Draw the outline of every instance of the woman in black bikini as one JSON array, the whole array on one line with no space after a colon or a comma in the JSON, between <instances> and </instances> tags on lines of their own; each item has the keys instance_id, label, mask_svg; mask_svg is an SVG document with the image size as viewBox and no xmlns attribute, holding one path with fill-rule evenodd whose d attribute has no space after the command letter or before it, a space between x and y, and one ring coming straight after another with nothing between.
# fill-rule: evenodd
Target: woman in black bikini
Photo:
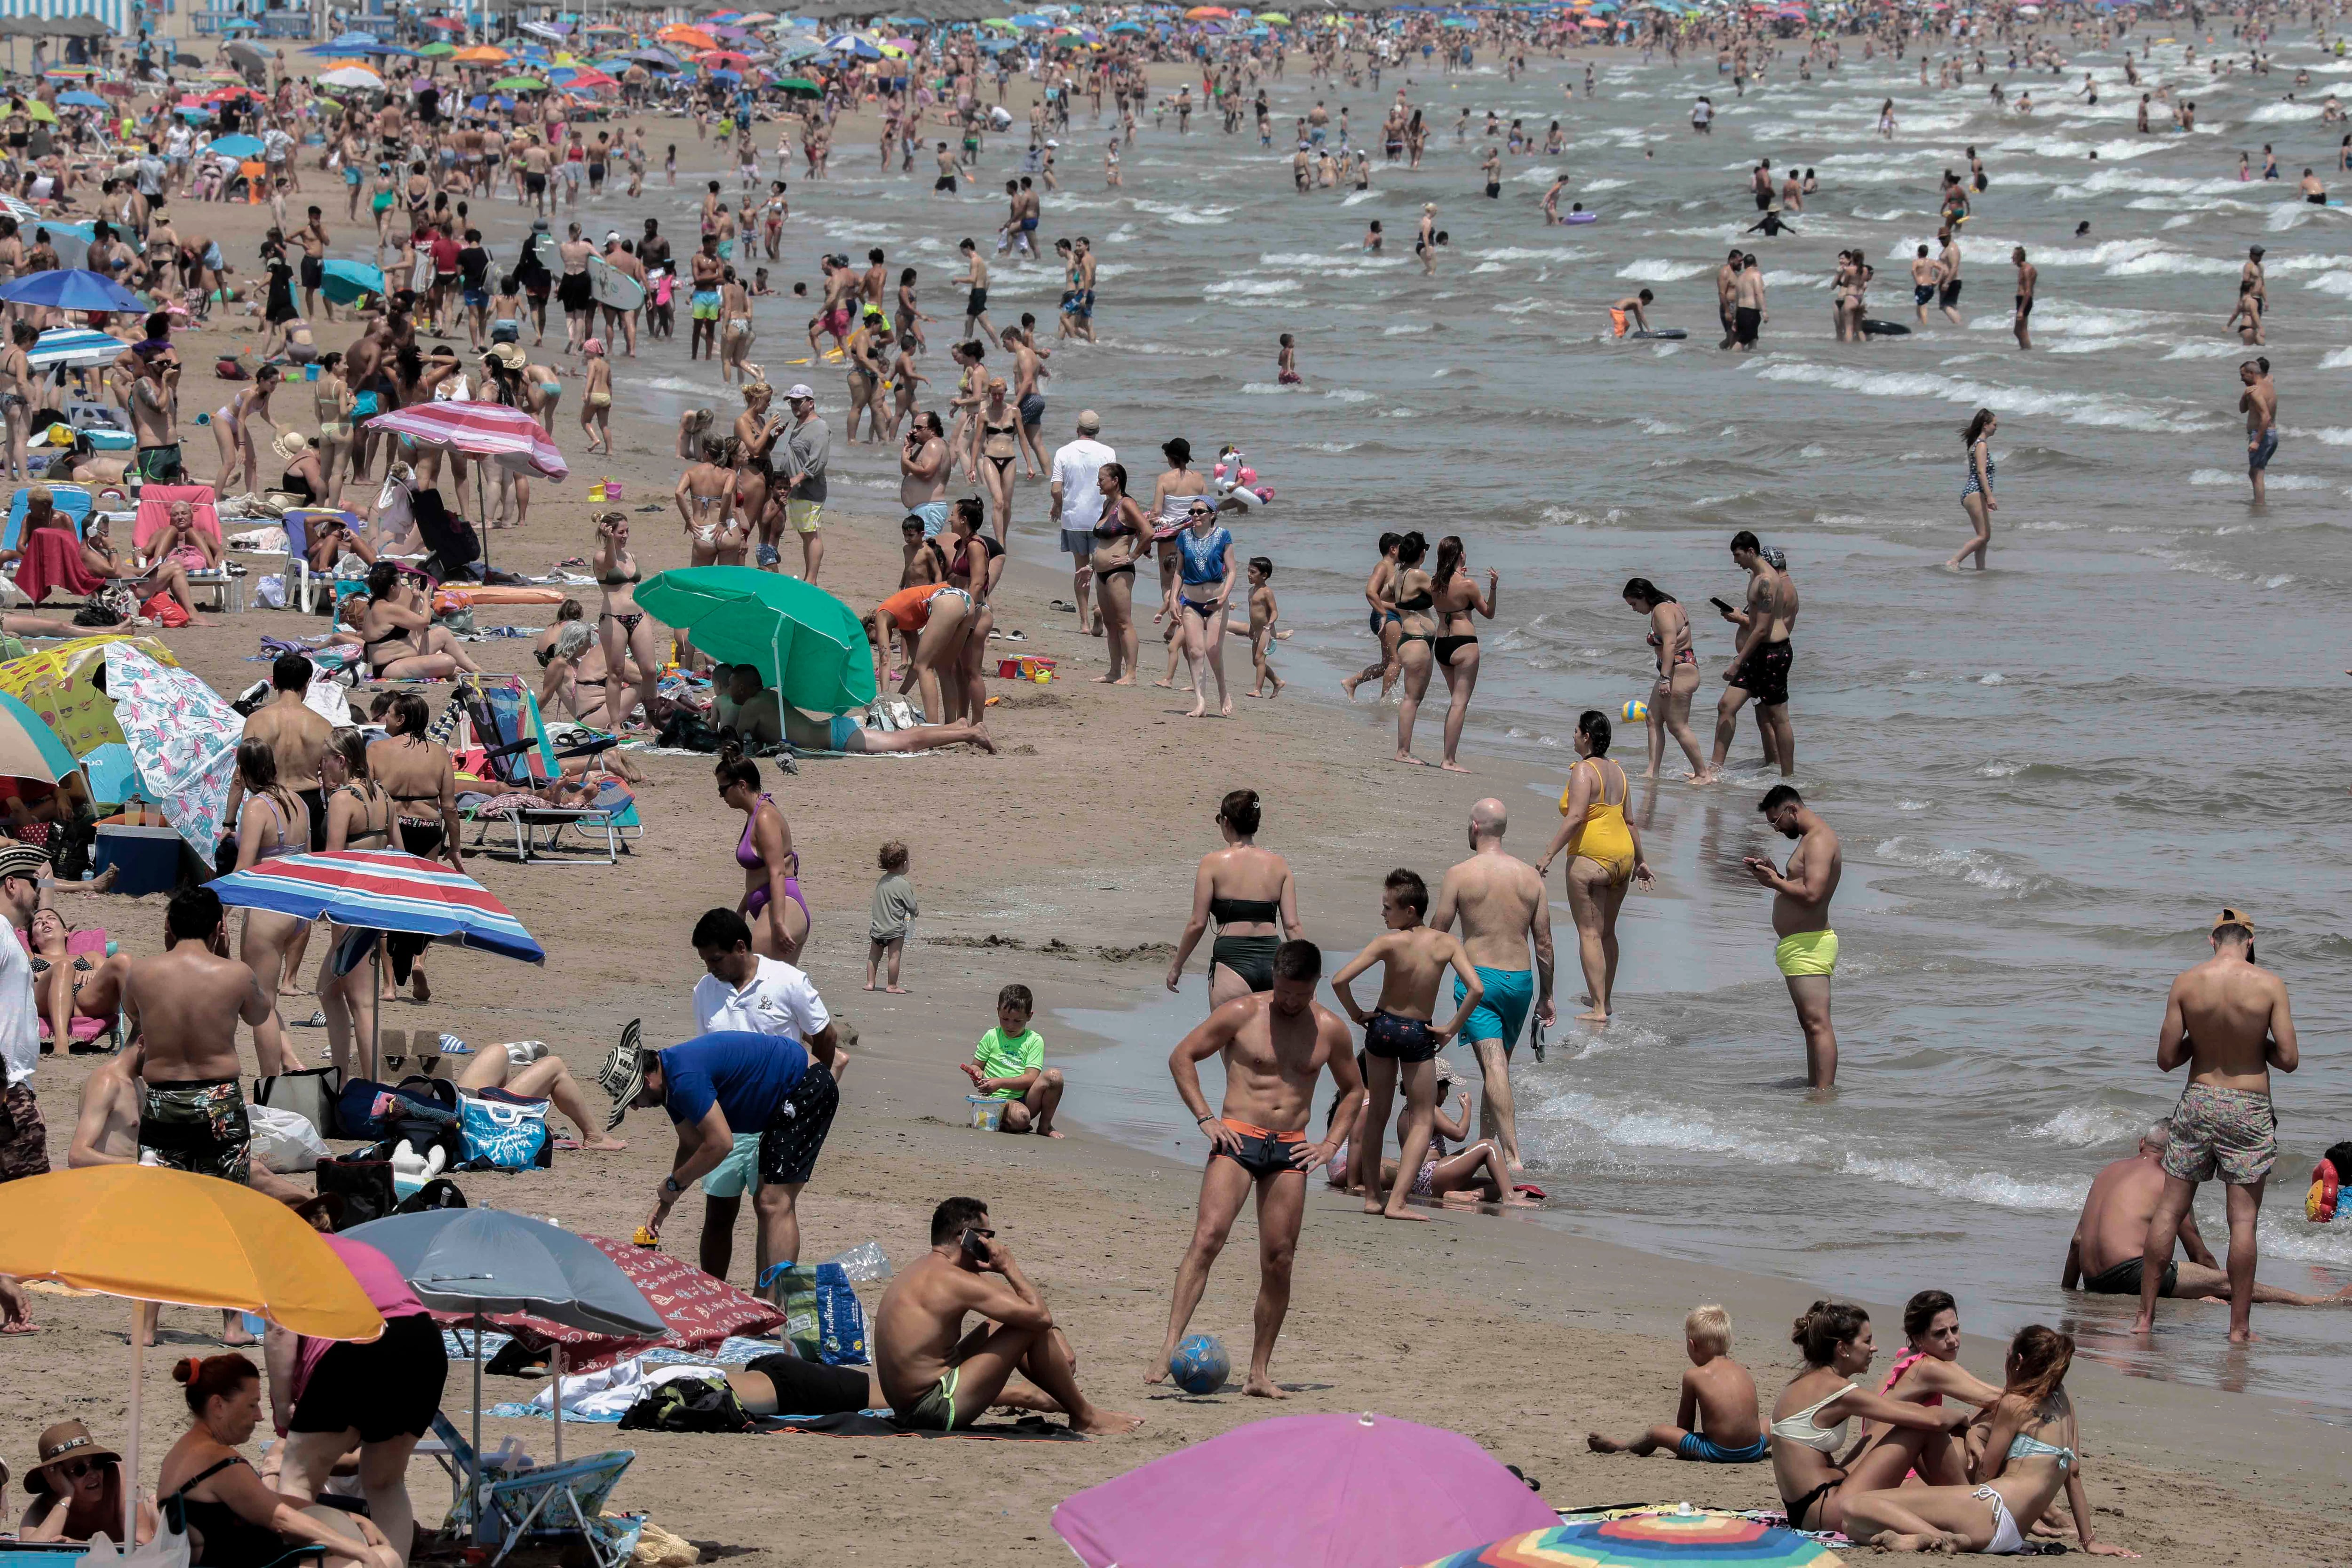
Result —
<instances>
[{"instance_id":1,"label":"woman in black bikini","mask_svg":"<svg viewBox=\"0 0 2352 1568\"><path fill-rule=\"evenodd\" d=\"M426 736L432 715L424 699L411 691L395 693L383 721L387 737L371 743L365 754L369 773L389 795L395 807L395 847L425 858L442 858L461 874L465 869L459 843L460 825L457 811L454 765L447 750ZM392 971L395 984L406 978L417 1002L430 1001L431 990L421 956L411 960L409 975L400 974L397 954Z\"/></svg>"},{"instance_id":2,"label":"woman in black bikini","mask_svg":"<svg viewBox=\"0 0 2352 1568\"><path fill-rule=\"evenodd\" d=\"M1282 939L1303 937L1290 868L1283 856L1256 847L1254 839L1261 820L1261 803L1255 790L1232 791L1223 798L1216 821L1227 847L1202 857L1197 870L1191 915L1165 978L1169 990L1176 991L1184 965L1213 919L1220 930L1211 951L1210 1008L1251 993L1270 990L1274 981L1274 957Z\"/></svg>"},{"instance_id":3,"label":"woman in black bikini","mask_svg":"<svg viewBox=\"0 0 2352 1568\"><path fill-rule=\"evenodd\" d=\"M1427 540L1416 530L1399 541L1395 565L1390 577L1389 596L1401 626L1395 652L1402 686L1399 711L1395 761L1425 766L1411 753L1412 738L1421 700L1427 690L1433 665L1432 646L1440 626L1433 612L1434 602L1431 574L1420 565L1427 554Z\"/></svg>"},{"instance_id":4,"label":"woman in black bikini","mask_svg":"<svg viewBox=\"0 0 2352 1568\"><path fill-rule=\"evenodd\" d=\"M166 1519L184 1521L197 1568L259 1568L306 1544L325 1548L327 1563L356 1568L402 1568L402 1556L367 1516L318 1508L315 1514L301 1500L268 1487L237 1449L253 1436L261 1417L259 1371L242 1354L229 1353L203 1359L184 1358L173 1367L194 1420L165 1456L157 1484Z\"/></svg>"},{"instance_id":5,"label":"woman in black bikini","mask_svg":"<svg viewBox=\"0 0 2352 1568\"><path fill-rule=\"evenodd\" d=\"M325 797L326 851L392 848L391 832L396 808L388 792L370 775L368 742L360 729L337 729L320 760L320 782ZM377 1000L373 943L364 944L352 953L343 952L351 930L330 922L329 960L320 966L317 994L325 1018L332 1062L348 1076L352 1040L371 1037Z\"/></svg>"},{"instance_id":6,"label":"woman in black bikini","mask_svg":"<svg viewBox=\"0 0 2352 1568\"><path fill-rule=\"evenodd\" d=\"M976 412L981 434L979 472L984 489L996 514L995 532L1001 543L1010 524L1015 485L1015 468L1021 454L1019 439L1020 416L1017 408L1007 400L1007 385L1002 378L992 378L987 383L986 395Z\"/></svg>"},{"instance_id":7,"label":"woman in black bikini","mask_svg":"<svg viewBox=\"0 0 2352 1568\"><path fill-rule=\"evenodd\" d=\"M421 592L403 586L396 563L383 560L371 568L367 578L368 600L359 621L363 651L372 675L386 679L446 679L457 673L479 674L479 669L446 628L434 625Z\"/></svg>"},{"instance_id":8,"label":"woman in black bikini","mask_svg":"<svg viewBox=\"0 0 2352 1568\"><path fill-rule=\"evenodd\" d=\"M657 721L656 684L660 668L647 616L637 608L633 589L643 574L627 550L629 531L625 513L602 513L597 523L599 544L593 569L604 597L599 625L610 693L612 677L634 658L638 676L637 697L644 709L646 723L650 726ZM611 700L608 694L607 718L616 729L632 706L625 700Z\"/></svg>"},{"instance_id":9,"label":"woman in black bikini","mask_svg":"<svg viewBox=\"0 0 2352 1568\"><path fill-rule=\"evenodd\" d=\"M945 721L964 718L977 723L985 718L986 696L982 666L988 652L987 640L994 620L988 597L1004 570L1004 547L984 531L985 510L976 497L957 500L950 514L955 547L949 581L971 594L976 609L959 659L964 695L960 707L952 703Z\"/></svg>"},{"instance_id":10,"label":"woman in black bikini","mask_svg":"<svg viewBox=\"0 0 2352 1568\"><path fill-rule=\"evenodd\" d=\"M1450 535L1440 541L1431 587L1433 611L1442 618L1443 629L1432 638L1433 663L1444 672L1451 700L1444 724L1443 769L1467 773L1457 762L1456 753L1481 659L1480 641L1473 629L1473 613L1493 619L1498 595L1498 574L1490 567L1486 589L1482 593L1465 569L1465 550L1459 536Z\"/></svg>"},{"instance_id":11,"label":"woman in black bikini","mask_svg":"<svg viewBox=\"0 0 2352 1568\"><path fill-rule=\"evenodd\" d=\"M1093 530L1096 542L1089 560L1104 624L1103 633L1109 667L1098 682L1124 686L1134 686L1139 645L1134 605L1136 574L1151 527L1140 505L1127 494L1128 474L1122 463L1106 462L1097 473L1097 486L1103 497L1102 512Z\"/></svg>"}]
</instances>

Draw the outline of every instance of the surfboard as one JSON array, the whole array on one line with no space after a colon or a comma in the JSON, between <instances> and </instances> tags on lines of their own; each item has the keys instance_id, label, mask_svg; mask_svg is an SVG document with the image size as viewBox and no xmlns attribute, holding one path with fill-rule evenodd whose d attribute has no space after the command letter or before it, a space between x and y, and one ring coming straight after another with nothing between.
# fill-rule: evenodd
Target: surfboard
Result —
<instances>
[{"instance_id":1,"label":"surfboard","mask_svg":"<svg viewBox=\"0 0 2352 1568\"><path fill-rule=\"evenodd\" d=\"M1862 324L1864 332L1867 335L1877 336L1897 336L1909 335L1912 330L1909 326L1897 322L1874 319L1865 319Z\"/></svg>"},{"instance_id":2,"label":"surfboard","mask_svg":"<svg viewBox=\"0 0 2352 1568\"><path fill-rule=\"evenodd\" d=\"M1629 338L1654 340L1684 340L1687 338L1687 331L1681 329L1657 329L1647 331L1635 331L1628 334Z\"/></svg>"},{"instance_id":3,"label":"surfboard","mask_svg":"<svg viewBox=\"0 0 2352 1568\"><path fill-rule=\"evenodd\" d=\"M1561 217L1562 223L1571 225L1597 222L1600 215L1594 212L1572 212Z\"/></svg>"},{"instance_id":4,"label":"surfboard","mask_svg":"<svg viewBox=\"0 0 2352 1568\"><path fill-rule=\"evenodd\" d=\"M635 310L646 302L646 289L636 280L601 257L591 257L587 265L595 300L601 305L614 310L625 312Z\"/></svg>"},{"instance_id":5,"label":"surfboard","mask_svg":"<svg viewBox=\"0 0 2352 1568\"><path fill-rule=\"evenodd\" d=\"M541 231L526 245L526 254L535 256L541 265L551 274L560 275L562 270L561 258L558 242L551 233Z\"/></svg>"}]
</instances>

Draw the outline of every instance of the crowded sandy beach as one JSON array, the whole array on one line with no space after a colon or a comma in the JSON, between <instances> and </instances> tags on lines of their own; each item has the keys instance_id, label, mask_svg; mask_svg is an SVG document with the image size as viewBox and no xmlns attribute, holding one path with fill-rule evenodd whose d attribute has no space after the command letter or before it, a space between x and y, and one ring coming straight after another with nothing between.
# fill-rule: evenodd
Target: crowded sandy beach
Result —
<instances>
[{"instance_id":1,"label":"crowded sandy beach","mask_svg":"<svg viewBox=\"0 0 2352 1568\"><path fill-rule=\"evenodd\" d=\"M183 38L34 21L8 84L0 397L11 489L2 702L0 1289L2 1568L104 1551L177 1563L801 1561L1349 1562L1856 1561L1877 1552L2073 1551L2177 1564L2340 1558L2352 1090L2341 1064L2332 680L2345 432L2318 422L2347 354L2341 18L2332 11L1592 4L1505 12L943 7L819 19L722 9L307 17Z\"/></svg>"}]
</instances>

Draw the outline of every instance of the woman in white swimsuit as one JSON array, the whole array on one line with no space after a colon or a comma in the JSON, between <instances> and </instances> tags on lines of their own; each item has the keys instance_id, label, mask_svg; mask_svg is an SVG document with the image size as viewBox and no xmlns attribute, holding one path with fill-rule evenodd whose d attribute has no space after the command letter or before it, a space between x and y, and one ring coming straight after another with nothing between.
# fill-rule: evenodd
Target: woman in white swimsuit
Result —
<instances>
[{"instance_id":1,"label":"woman in white swimsuit","mask_svg":"<svg viewBox=\"0 0 2352 1568\"><path fill-rule=\"evenodd\" d=\"M1847 1501L1866 1492L1896 1487L1917 1462L1922 1447L1931 1436L1958 1431L1972 1414L1963 1406L1932 1407L1865 1392L1856 1381L1867 1372L1876 1350L1868 1313L1855 1305L1817 1300L1794 1324L1790 1340L1802 1351L1806 1365L1773 1406L1770 1453L1775 1477L1790 1528L1816 1531L1844 1529ZM1847 1426L1856 1415L1868 1417L1873 1430L1847 1447Z\"/></svg>"}]
</instances>

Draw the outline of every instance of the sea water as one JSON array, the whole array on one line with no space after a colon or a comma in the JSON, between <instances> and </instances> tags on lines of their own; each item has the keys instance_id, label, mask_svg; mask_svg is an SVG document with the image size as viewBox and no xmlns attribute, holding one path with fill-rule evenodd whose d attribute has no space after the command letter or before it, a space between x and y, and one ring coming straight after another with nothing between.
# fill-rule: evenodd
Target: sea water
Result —
<instances>
[{"instance_id":1,"label":"sea water","mask_svg":"<svg viewBox=\"0 0 2352 1568\"><path fill-rule=\"evenodd\" d=\"M2352 258L2343 211L2304 205L2292 184L2305 163L2340 183L2318 102L2352 68L2282 38L2272 74L2210 77L2166 43L2140 70L2198 102L2197 132L2137 135L2117 52L2072 56L2063 75L1998 71L1949 92L1919 87L1916 54L1795 79L1793 59L1740 97L1707 57L1600 55L1600 97L1563 97L1582 61L1445 78L1421 65L1354 90L1294 73L1270 89L1278 142L1147 125L1118 192L1102 188L1102 128L1078 100L1041 235L1091 235L1101 262L1097 346L1058 342L1052 260L994 263L990 313L1000 328L1034 310L1052 358L1048 445L1088 405L1144 488L1166 437L1188 436L1200 460L1237 441L1278 499L1234 524L1240 553L1275 559L1294 695L1315 696L1371 652L1359 591L1383 529L1463 536L1473 574L1502 574L1470 717L1469 745L1566 769L1576 713L1647 695L1652 660L1621 585L1646 575L1691 609L1705 679L1693 722L1706 740L1732 636L1706 601L1741 596L1727 540L1745 527L1784 550L1804 600L1790 688L1800 786L1842 837L1839 1091L1824 1102L1801 1092L1802 1048L1771 953L1768 900L1739 857L1784 851L1754 809L1771 782L1746 716L1725 784L1638 786L1633 805L1659 886L1625 902L1618 1020L1601 1033L1564 1026L1541 1066L1517 1055L1520 1129L1553 1224L1664 1252L1764 1270L1884 1300L1948 1288L1976 1331L2059 1322L2123 1365L2352 1411L2344 1313L2260 1309L2261 1345L2230 1352L2221 1307L2168 1307L2152 1348L2126 1336L2130 1303L2062 1295L2056 1281L2084 1189L2179 1092L2153 1063L2165 990L2224 902L2248 910L2294 997L2305 1065L2276 1081L2283 1151L2259 1229L2265 1279L2316 1291L2352 1279L2352 1221L2306 1226L2300 1194L2320 1150L2352 1134L2344 724L2352 576ZM951 387L959 238L991 250L1018 137L998 141L962 201L934 199L929 170L879 175L869 146L838 142L828 182L794 181L787 283L824 247L920 268L935 402ZM1164 1050L1202 1007L1197 978L1166 1005L1069 1019L1132 1043L1088 1063L1072 1110L1162 1152L1193 1131L1165 1081ZM1318 97L1368 139L1407 76L1434 125L1423 170L1377 164L1371 192L1292 192L1286 140ZM2249 508L2231 312L2240 260L2268 246L2271 346L2284 427L2265 510ZM1937 229L1937 176L1974 144L1990 176L1965 230L1961 324L1912 314L1906 263ZM1962 427L1979 405L2001 416L1990 573L1938 571L1964 538ZM1718 353L1711 272L1735 241L1763 258L1771 312L1757 353ZM1909 338L1838 344L1827 289L1836 250L1858 245L1879 269L1869 313L1915 326ZM1751 236L1748 168L1760 156L1819 172L1792 236ZM1475 168L1487 107L1540 137L1557 116L1569 151L1507 160L1501 200L1485 200ZM805 310L762 300L758 359L778 383L805 374L837 409L837 371L796 369ZM1643 285L1687 342L1610 342L1604 306ZM2042 268L2030 355L2010 337L2011 245ZM887 458L843 449L835 426L835 503L896 485ZM1532 857L1551 830L1558 779L1522 799L1512 847ZM1547 229L1537 202L1559 170L1600 223ZM699 177L648 197L683 249ZM1429 279L1411 252L1424 200L1452 239ZM1050 552L1042 486L1021 489L1018 548ZM1431 877L1457 856L1458 823L1437 821L1414 865ZM1564 1016L1580 987L1565 904L1555 910ZM2239 183L2236 156L2270 142L2288 180ZM2039 100L2032 118L1995 110L1984 89L1995 78ZM1296 334L1305 384L1276 384L1276 335ZM1435 757L1445 695L1437 681L1416 745ZM1697 93L1716 100L1715 135L1687 129ZM2211 1188L2200 1221L2217 1251L2227 1237ZM1614 755L1639 773L1643 735L1622 730ZM2072 94L2088 68L2102 85L2096 109ZM1388 228L1385 254L1361 248L1370 218ZM1873 133L1892 96L1897 135ZM1391 743L1368 721L1367 762Z\"/></svg>"}]
</instances>

